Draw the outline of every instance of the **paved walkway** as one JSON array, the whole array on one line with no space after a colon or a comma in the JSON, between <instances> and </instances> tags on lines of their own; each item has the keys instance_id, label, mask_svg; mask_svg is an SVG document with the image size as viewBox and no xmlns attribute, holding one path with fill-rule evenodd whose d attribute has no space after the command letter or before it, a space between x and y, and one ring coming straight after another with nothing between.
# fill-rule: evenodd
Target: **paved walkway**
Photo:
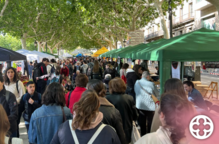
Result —
<instances>
[{"instance_id":1,"label":"paved walkway","mask_svg":"<svg viewBox=\"0 0 219 144\"><path fill-rule=\"evenodd\" d=\"M21 122L19 126L20 138L23 139L24 143L25 144L29 144L28 139L27 131L25 125L23 118L21 118Z\"/></svg>"}]
</instances>

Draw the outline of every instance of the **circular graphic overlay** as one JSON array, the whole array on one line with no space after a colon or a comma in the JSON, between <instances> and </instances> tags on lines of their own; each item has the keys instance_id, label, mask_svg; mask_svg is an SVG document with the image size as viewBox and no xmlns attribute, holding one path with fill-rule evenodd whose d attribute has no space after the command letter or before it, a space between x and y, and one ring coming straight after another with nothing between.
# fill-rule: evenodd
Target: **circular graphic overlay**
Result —
<instances>
[{"instance_id":1,"label":"circular graphic overlay","mask_svg":"<svg viewBox=\"0 0 219 144\"><path fill-rule=\"evenodd\" d=\"M191 120L189 127L190 131L190 132L196 139L200 139L201 140L209 138L212 134L214 130L214 125L211 119L208 117L204 115L199 115L195 117Z\"/></svg>"}]
</instances>

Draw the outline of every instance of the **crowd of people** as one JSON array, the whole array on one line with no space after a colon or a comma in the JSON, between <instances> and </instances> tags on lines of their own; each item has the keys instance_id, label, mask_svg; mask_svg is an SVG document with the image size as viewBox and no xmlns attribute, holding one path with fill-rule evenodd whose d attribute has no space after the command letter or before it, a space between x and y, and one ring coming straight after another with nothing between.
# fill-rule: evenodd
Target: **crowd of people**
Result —
<instances>
[{"instance_id":1,"label":"crowd of people","mask_svg":"<svg viewBox=\"0 0 219 144\"><path fill-rule=\"evenodd\" d=\"M137 141L133 141L137 144L183 144L187 142L188 126L189 121L194 114L207 112L207 107L201 95L194 87L193 83L188 81L183 83L177 79L170 79L166 81L163 95L160 94L152 79L147 65L147 61L143 61L141 65L136 65L132 68L126 63L120 63L93 58L89 58L71 59L55 61L54 59L50 60L44 58L41 63L30 63L29 74L31 80L24 86L22 82L18 79L16 68L8 67L3 75L0 71L0 144L5 144L9 142L13 144L22 144L22 140L19 137L19 125L21 117L23 117L28 134L29 143L32 144L92 144L128 144L132 142L133 128L136 124L139 125L141 138ZM188 93L188 98L185 89Z\"/></svg>"}]
</instances>

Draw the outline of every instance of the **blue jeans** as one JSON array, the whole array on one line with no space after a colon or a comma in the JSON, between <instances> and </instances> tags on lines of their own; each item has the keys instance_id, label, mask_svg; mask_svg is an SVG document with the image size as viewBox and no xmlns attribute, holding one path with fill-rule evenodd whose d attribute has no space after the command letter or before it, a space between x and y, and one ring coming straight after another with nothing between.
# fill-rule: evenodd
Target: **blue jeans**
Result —
<instances>
[{"instance_id":1,"label":"blue jeans","mask_svg":"<svg viewBox=\"0 0 219 144\"><path fill-rule=\"evenodd\" d=\"M13 132L10 136L12 138L16 138L17 136L17 132Z\"/></svg>"}]
</instances>

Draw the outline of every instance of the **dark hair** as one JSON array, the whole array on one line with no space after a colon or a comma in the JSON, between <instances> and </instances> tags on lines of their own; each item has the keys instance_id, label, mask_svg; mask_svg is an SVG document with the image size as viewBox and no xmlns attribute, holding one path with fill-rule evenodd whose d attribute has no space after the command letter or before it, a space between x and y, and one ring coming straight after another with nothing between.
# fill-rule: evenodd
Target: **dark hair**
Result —
<instances>
[{"instance_id":1,"label":"dark hair","mask_svg":"<svg viewBox=\"0 0 219 144\"><path fill-rule=\"evenodd\" d=\"M85 128L89 128L90 126L90 125L96 116L99 111L100 103L97 95L95 91L91 90L86 90L82 95L80 100L76 103L74 104L73 108L76 114L72 122L72 128L75 130L79 128L82 130Z\"/></svg>"},{"instance_id":2,"label":"dark hair","mask_svg":"<svg viewBox=\"0 0 219 144\"><path fill-rule=\"evenodd\" d=\"M80 74L76 76L75 83L77 87L86 87L86 86L88 82L88 77L84 74Z\"/></svg>"},{"instance_id":3,"label":"dark hair","mask_svg":"<svg viewBox=\"0 0 219 144\"><path fill-rule=\"evenodd\" d=\"M163 127L168 129L168 126L171 133L170 138L173 144L178 144L179 140L185 137L185 130L187 126L188 128L189 122L191 119L194 111L193 110L192 106L186 100L179 96L172 94L164 94L162 97L162 101L161 101L159 113L163 113L165 117L165 120L166 126Z\"/></svg>"},{"instance_id":4,"label":"dark hair","mask_svg":"<svg viewBox=\"0 0 219 144\"><path fill-rule=\"evenodd\" d=\"M140 65L135 65L133 68L133 69L138 77L140 78L141 76L138 72L139 69L143 67Z\"/></svg>"},{"instance_id":5,"label":"dark hair","mask_svg":"<svg viewBox=\"0 0 219 144\"><path fill-rule=\"evenodd\" d=\"M43 57L42 62L46 61L49 62L49 59L48 58L44 58Z\"/></svg>"},{"instance_id":6,"label":"dark hair","mask_svg":"<svg viewBox=\"0 0 219 144\"><path fill-rule=\"evenodd\" d=\"M37 67L37 63L34 63L34 68Z\"/></svg>"},{"instance_id":7,"label":"dark hair","mask_svg":"<svg viewBox=\"0 0 219 144\"><path fill-rule=\"evenodd\" d=\"M33 64L33 62L30 62L30 64Z\"/></svg>"},{"instance_id":8,"label":"dark hair","mask_svg":"<svg viewBox=\"0 0 219 144\"><path fill-rule=\"evenodd\" d=\"M56 66L56 70L55 73L56 75L60 75L61 69L61 67L60 66Z\"/></svg>"},{"instance_id":9,"label":"dark hair","mask_svg":"<svg viewBox=\"0 0 219 144\"><path fill-rule=\"evenodd\" d=\"M34 84L36 84L32 81L28 81L30 82L27 82L26 86L28 87L29 85Z\"/></svg>"},{"instance_id":10,"label":"dark hair","mask_svg":"<svg viewBox=\"0 0 219 144\"><path fill-rule=\"evenodd\" d=\"M99 64L97 60L95 60L94 63L93 69L93 73L98 73L99 71Z\"/></svg>"},{"instance_id":11,"label":"dark hair","mask_svg":"<svg viewBox=\"0 0 219 144\"><path fill-rule=\"evenodd\" d=\"M105 97L106 93L106 90L104 85L102 81L95 79L93 79L89 81L87 85L87 88L90 90L94 90L97 94L97 95L101 97Z\"/></svg>"},{"instance_id":12,"label":"dark hair","mask_svg":"<svg viewBox=\"0 0 219 144\"><path fill-rule=\"evenodd\" d=\"M48 105L53 104L51 105L55 104L59 106L60 106L64 107L65 105L65 94L62 86L58 83L54 82L55 83L51 83L46 89L46 90L42 96L42 104Z\"/></svg>"},{"instance_id":13,"label":"dark hair","mask_svg":"<svg viewBox=\"0 0 219 144\"><path fill-rule=\"evenodd\" d=\"M56 63L55 59L51 59L51 63Z\"/></svg>"},{"instance_id":14,"label":"dark hair","mask_svg":"<svg viewBox=\"0 0 219 144\"><path fill-rule=\"evenodd\" d=\"M186 94L182 83L179 79L173 78L172 79L168 79L165 83L164 88L164 93L170 93L176 95L178 95L184 99L188 100Z\"/></svg>"},{"instance_id":15,"label":"dark hair","mask_svg":"<svg viewBox=\"0 0 219 144\"><path fill-rule=\"evenodd\" d=\"M122 69L128 69L129 65L128 63L124 63L122 66Z\"/></svg>"},{"instance_id":16,"label":"dark hair","mask_svg":"<svg viewBox=\"0 0 219 144\"><path fill-rule=\"evenodd\" d=\"M2 82L3 84L4 80L3 77L4 76L0 75L0 82Z\"/></svg>"},{"instance_id":17,"label":"dark hair","mask_svg":"<svg viewBox=\"0 0 219 144\"><path fill-rule=\"evenodd\" d=\"M191 85L193 89L194 87L194 86L193 82L189 81L184 81L183 84L185 84L190 87Z\"/></svg>"},{"instance_id":18,"label":"dark hair","mask_svg":"<svg viewBox=\"0 0 219 144\"><path fill-rule=\"evenodd\" d=\"M124 81L120 78L115 78L111 80L110 79L109 86L109 90L111 94L116 93L124 94L126 90L126 85Z\"/></svg>"},{"instance_id":19,"label":"dark hair","mask_svg":"<svg viewBox=\"0 0 219 144\"><path fill-rule=\"evenodd\" d=\"M82 61L86 64L87 64L87 61L86 60Z\"/></svg>"},{"instance_id":20,"label":"dark hair","mask_svg":"<svg viewBox=\"0 0 219 144\"><path fill-rule=\"evenodd\" d=\"M4 76L4 80L5 84L10 85L10 81L8 77L7 78L7 74L8 70L13 70L14 74L13 82L16 82L18 79L18 75L16 69L12 67L8 67L5 72Z\"/></svg>"}]
</instances>

